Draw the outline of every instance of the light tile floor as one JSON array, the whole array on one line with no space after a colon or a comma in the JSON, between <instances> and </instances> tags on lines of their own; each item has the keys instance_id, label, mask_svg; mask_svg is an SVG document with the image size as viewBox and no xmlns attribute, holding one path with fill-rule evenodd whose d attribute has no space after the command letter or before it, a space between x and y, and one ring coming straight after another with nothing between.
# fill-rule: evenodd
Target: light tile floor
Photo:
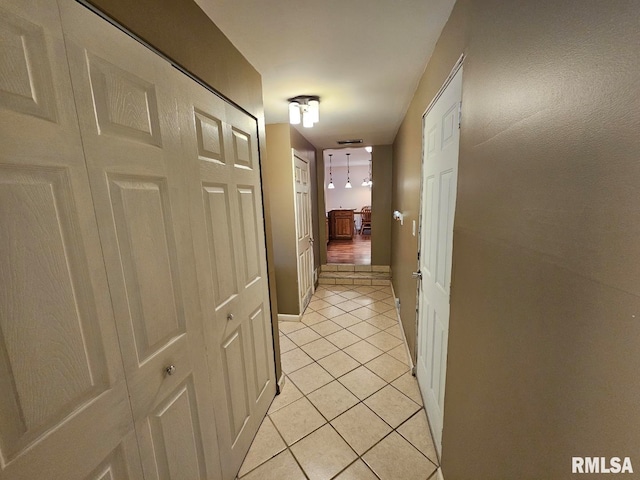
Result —
<instances>
[{"instance_id":1,"label":"light tile floor","mask_svg":"<svg viewBox=\"0 0 640 480\"><path fill-rule=\"evenodd\" d=\"M390 286L321 285L317 290L301 322L283 322L279 324L282 365L286 378L282 393L275 398L240 469L239 478L243 480L414 480L436 479L438 462L416 379L411 375L404 340L398 322Z\"/></svg>"}]
</instances>

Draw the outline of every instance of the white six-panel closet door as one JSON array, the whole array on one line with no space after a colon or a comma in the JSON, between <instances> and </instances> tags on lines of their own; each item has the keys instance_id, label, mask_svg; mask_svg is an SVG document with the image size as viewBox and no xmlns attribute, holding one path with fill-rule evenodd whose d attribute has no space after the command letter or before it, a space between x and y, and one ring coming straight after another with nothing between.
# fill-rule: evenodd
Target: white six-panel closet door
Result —
<instances>
[{"instance_id":1,"label":"white six-panel closet door","mask_svg":"<svg viewBox=\"0 0 640 480\"><path fill-rule=\"evenodd\" d=\"M146 479L199 479L219 477L215 424L205 351L205 341L195 273L195 264L188 217L187 198L177 107L172 79L180 74L163 59L87 10L66 0L61 2L63 24L76 103L118 331L144 475Z\"/></svg>"},{"instance_id":2,"label":"white six-panel closet door","mask_svg":"<svg viewBox=\"0 0 640 480\"><path fill-rule=\"evenodd\" d=\"M34 479L69 480L114 478L141 479L142 475L119 346L77 120L57 3L44 0L1 0L0 9L0 199L0 480Z\"/></svg>"},{"instance_id":3,"label":"white six-panel closet door","mask_svg":"<svg viewBox=\"0 0 640 480\"><path fill-rule=\"evenodd\" d=\"M205 324L210 372L215 392L214 397L223 479L234 479L275 394L275 377L267 276L257 130L256 120L182 75L175 85L181 93L178 101L186 170L189 174L188 182L190 211Z\"/></svg>"}]
</instances>

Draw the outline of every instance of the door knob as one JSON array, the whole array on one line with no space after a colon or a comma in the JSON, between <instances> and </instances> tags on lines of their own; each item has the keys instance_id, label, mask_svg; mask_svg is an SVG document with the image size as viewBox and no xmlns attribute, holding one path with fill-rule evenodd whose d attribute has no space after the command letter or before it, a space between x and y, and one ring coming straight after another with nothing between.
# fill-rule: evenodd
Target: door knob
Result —
<instances>
[{"instance_id":1,"label":"door knob","mask_svg":"<svg viewBox=\"0 0 640 480\"><path fill-rule=\"evenodd\" d=\"M173 365L168 365L165 370L166 374L170 376L174 374L176 370L176 367Z\"/></svg>"},{"instance_id":2,"label":"door knob","mask_svg":"<svg viewBox=\"0 0 640 480\"><path fill-rule=\"evenodd\" d=\"M230 312L227 316L227 320L230 321L232 321L234 319L234 315L231 313Z\"/></svg>"},{"instance_id":3,"label":"door knob","mask_svg":"<svg viewBox=\"0 0 640 480\"><path fill-rule=\"evenodd\" d=\"M314 242L314 241L312 237L309 237L309 241L312 245Z\"/></svg>"},{"instance_id":4,"label":"door knob","mask_svg":"<svg viewBox=\"0 0 640 480\"><path fill-rule=\"evenodd\" d=\"M415 272L412 272L412 278L422 279L422 274L420 270L419 270Z\"/></svg>"}]
</instances>

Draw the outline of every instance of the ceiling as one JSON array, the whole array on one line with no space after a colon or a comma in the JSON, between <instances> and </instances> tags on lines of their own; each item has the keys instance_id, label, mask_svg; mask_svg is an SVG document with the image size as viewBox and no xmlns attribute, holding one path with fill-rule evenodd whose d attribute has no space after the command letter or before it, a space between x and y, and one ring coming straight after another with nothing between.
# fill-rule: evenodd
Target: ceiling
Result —
<instances>
[{"instance_id":1,"label":"ceiling","mask_svg":"<svg viewBox=\"0 0 640 480\"><path fill-rule=\"evenodd\" d=\"M288 98L300 95L318 95L320 99L320 122L310 129L296 127L316 148L336 148L338 140L363 138L364 145L391 144L442 29L456 0L194 0L262 75L266 124L288 122Z\"/></svg>"},{"instance_id":2,"label":"ceiling","mask_svg":"<svg viewBox=\"0 0 640 480\"><path fill-rule=\"evenodd\" d=\"M348 148L332 149L325 149L323 152L324 166L329 167L329 154L332 154L332 159L331 163L335 167L347 166L347 153L349 153L349 166L359 166L368 165L372 155L363 148L358 148L346 147Z\"/></svg>"}]
</instances>

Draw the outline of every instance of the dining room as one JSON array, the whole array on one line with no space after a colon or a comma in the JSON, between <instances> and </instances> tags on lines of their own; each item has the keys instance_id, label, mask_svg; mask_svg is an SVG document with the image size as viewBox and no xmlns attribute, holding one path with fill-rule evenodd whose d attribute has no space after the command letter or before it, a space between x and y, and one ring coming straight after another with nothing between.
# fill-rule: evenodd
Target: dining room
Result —
<instances>
[{"instance_id":1,"label":"dining room","mask_svg":"<svg viewBox=\"0 0 640 480\"><path fill-rule=\"evenodd\" d=\"M373 179L372 178L372 147L329 149L323 152L325 175L325 202L327 254L327 263L363 265L371 265L371 234L372 228L371 213Z\"/></svg>"}]
</instances>

